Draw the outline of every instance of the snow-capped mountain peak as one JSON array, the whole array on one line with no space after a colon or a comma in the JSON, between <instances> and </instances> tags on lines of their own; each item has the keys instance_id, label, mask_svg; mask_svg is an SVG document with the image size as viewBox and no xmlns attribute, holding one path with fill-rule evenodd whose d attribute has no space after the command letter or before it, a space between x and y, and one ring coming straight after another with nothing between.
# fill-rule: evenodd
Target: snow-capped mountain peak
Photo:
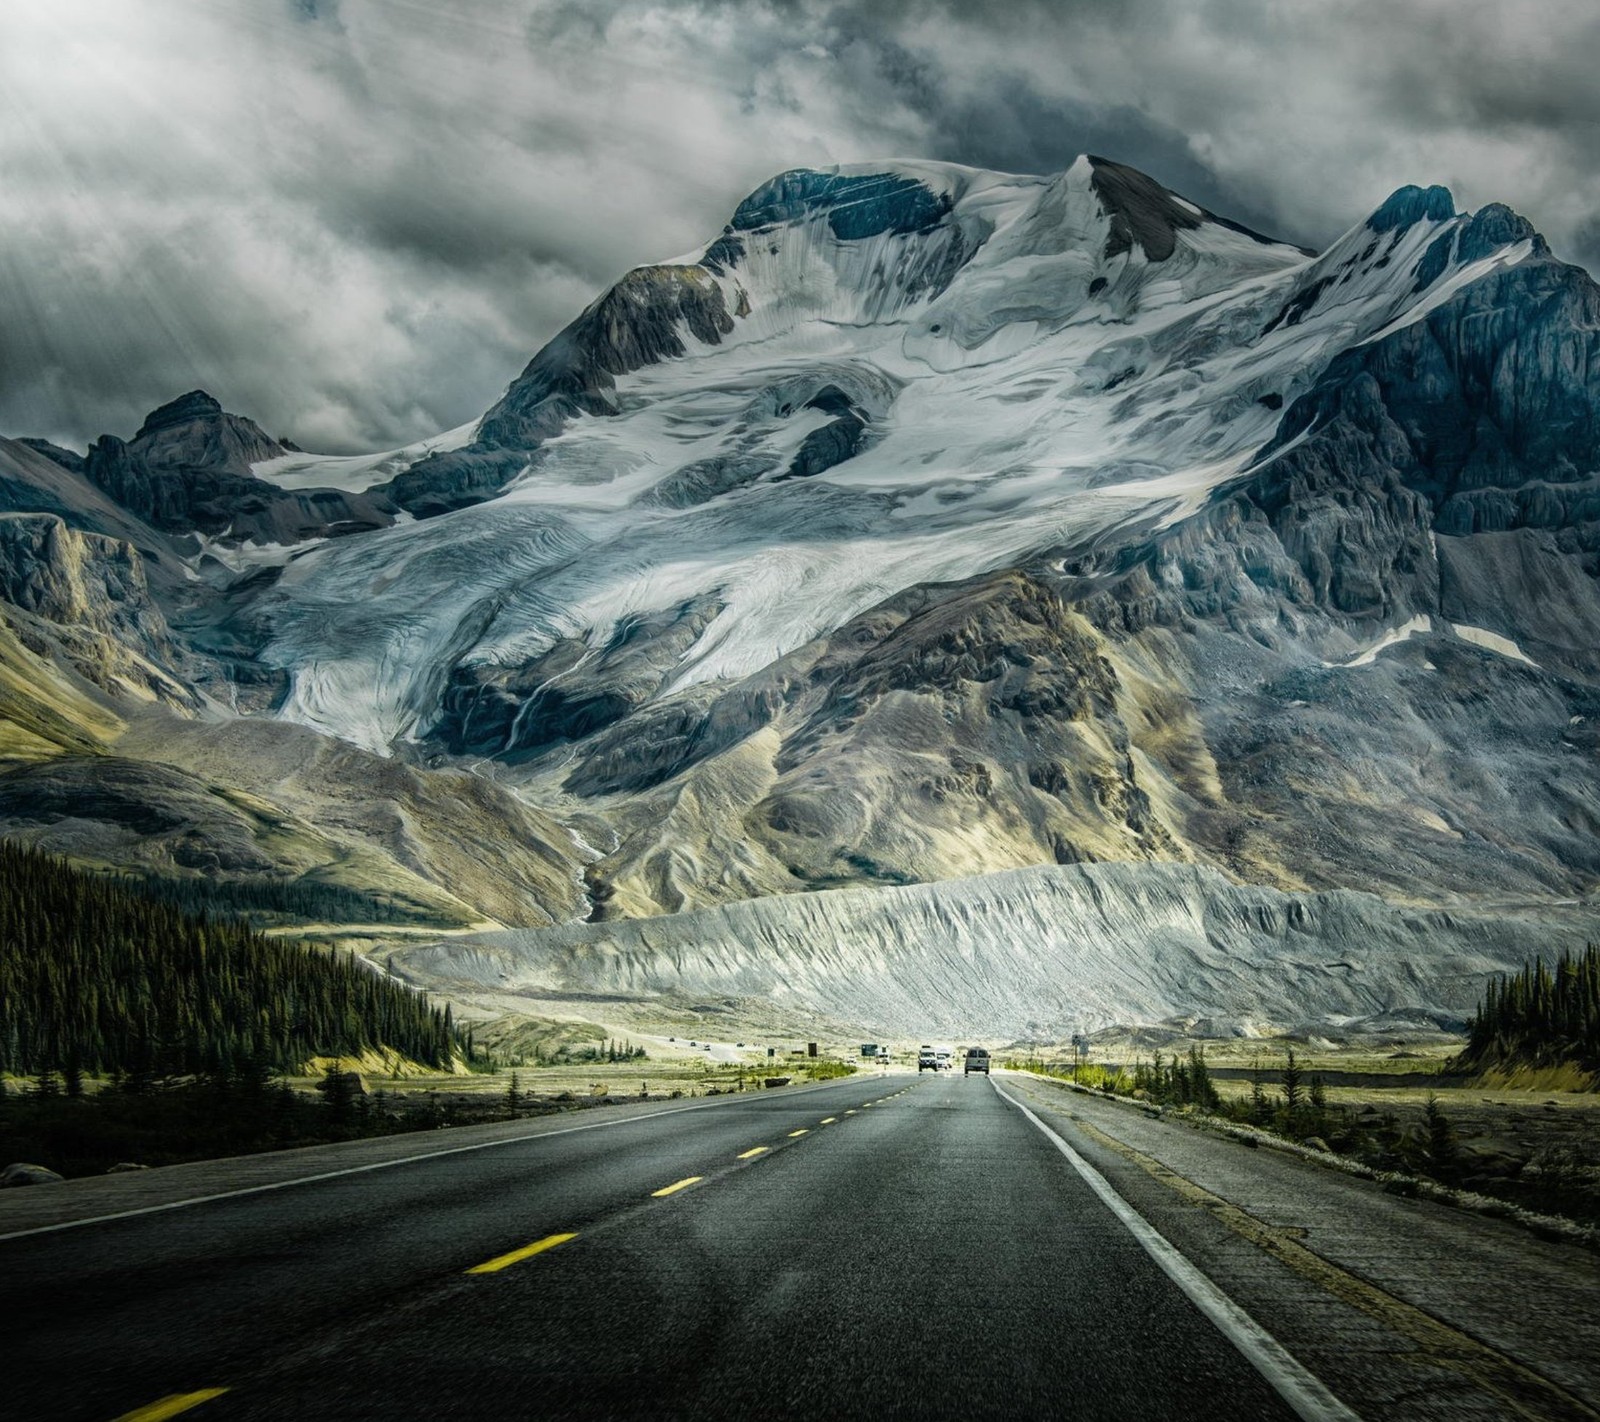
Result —
<instances>
[{"instance_id":1,"label":"snow-capped mountain peak","mask_svg":"<svg viewBox=\"0 0 1600 1422\"><path fill-rule=\"evenodd\" d=\"M292 675L284 714L375 748L438 728L450 686L474 669L534 665L560 642L600 649L638 625L678 628L660 692L749 674L902 588L1008 566L1044 549L1080 545L1124 524L1172 522L1245 471L1335 354L1410 321L1483 272L1543 250L1524 223L1457 215L1444 189L1403 189L1318 257L1223 220L1125 166L1085 155L1055 177L1005 175L924 162L786 171L751 193L696 261L642 267L624 277L534 358L461 451L424 458L385 487L418 513L453 512L315 549L284 574L266 656ZM513 716L500 750L526 746Z\"/></svg>"}]
</instances>

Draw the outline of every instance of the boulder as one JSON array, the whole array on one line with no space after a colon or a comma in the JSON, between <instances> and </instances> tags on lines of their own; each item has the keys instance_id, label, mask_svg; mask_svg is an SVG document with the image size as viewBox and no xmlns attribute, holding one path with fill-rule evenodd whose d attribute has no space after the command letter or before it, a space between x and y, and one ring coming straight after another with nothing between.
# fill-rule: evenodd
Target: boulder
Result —
<instances>
[{"instance_id":1,"label":"boulder","mask_svg":"<svg viewBox=\"0 0 1600 1422\"><path fill-rule=\"evenodd\" d=\"M8 1188L51 1183L61 1181L64 1177L46 1167L35 1164L16 1162L5 1167L0 1173L0 1188Z\"/></svg>"}]
</instances>

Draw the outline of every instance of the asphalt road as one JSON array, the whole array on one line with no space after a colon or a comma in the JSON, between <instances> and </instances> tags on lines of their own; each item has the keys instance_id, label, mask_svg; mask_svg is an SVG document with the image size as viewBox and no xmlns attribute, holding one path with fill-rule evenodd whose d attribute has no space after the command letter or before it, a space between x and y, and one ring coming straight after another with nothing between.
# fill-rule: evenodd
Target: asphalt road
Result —
<instances>
[{"instance_id":1,"label":"asphalt road","mask_svg":"<svg viewBox=\"0 0 1600 1422\"><path fill-rule=\"evenodd\" d=\"M477 1149L73 1228L0 1239L0 1417L23 1419L199 1418L788 1418L1282 1418L1296 1415L1261 1370L1176 1281L1054 1141L983 1076L857 1077L805 1092L752 1094L691 1109L563 1125ZM450 1145L444 1133L414 1138L418 1155Z\"/></svg>"}]
</instances>

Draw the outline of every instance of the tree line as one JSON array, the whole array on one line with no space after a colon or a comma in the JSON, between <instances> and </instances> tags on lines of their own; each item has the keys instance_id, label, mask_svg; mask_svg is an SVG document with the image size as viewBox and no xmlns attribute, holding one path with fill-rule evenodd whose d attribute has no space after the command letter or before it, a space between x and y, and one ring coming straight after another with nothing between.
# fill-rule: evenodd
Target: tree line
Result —
<instances>
[{"instance_id":1,"label":"tree line","mask_svg":"<svg viewBox=\"0 0 1600 1422\"><path fill-rule=\"evenodd\" d=\"M290 880L253 877L238 879L187 878L177 879L133 871L121 871L109 876L138 896L173 905L188 914L239 917L260 922L287 919L344 923L406 923L418 921L440 921L442 916L402 896L375 893L303 878Z\"/></svg>"},{"instance_id":2,"label":"tree line","mask_svg":"<svg viewBox=\"0 0 1600 1422\"><path fill-rule=\"evenodd\" d=\"M67 1076L127 1074L136 1080L197 1073L229 1075L248 1063L265 1070L298 1071L313 1056L357 1056L370 1049L387 1048L428 1066L446 1068L464 1045L445 1010L347 955L331 956L264 937L236 919L213 917L144 895L132 883L86 873L38 851L0 841L0 1071L32 1076L59 1071Z\"/></svg>"},{"instance_id":3,"label":"tree line","mask_svg":"<svg viewBox=\"0 0 1600 1422\"><path fill-rule=\"evenodd\" d=\"M1468 1043L1454 1065L1460 1071L1480 1071L1494 1067L1575 1065L1587 1072L1600 1072L1600 949L1591 943L1580 956L1564 952L1551 969L1541 958L1514 975L1504 975L1490 981L1478 1010L1468 1024Z\"/></svg>"}]
</instances>

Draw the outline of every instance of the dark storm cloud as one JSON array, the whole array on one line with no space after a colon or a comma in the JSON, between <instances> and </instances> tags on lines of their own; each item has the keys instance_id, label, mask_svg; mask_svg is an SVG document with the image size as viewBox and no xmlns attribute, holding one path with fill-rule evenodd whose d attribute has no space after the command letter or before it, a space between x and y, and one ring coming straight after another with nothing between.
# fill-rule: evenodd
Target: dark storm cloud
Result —
<instances>
[{"instance_id":1,"label":"dark storm cloud","mask_svg":"<svg viewBox=\"0 0 1600 1422\"><path fill-rule=\"evenodd\" d=\"M1296 242L1324 243L1405 182L1446 182L1464 207L1502 199L1530 215L1562 256L1600 263L1600 88L1591 80L1600 19L1587 2L1288 5L1267 0L1013 0L997 6L934 0L259 0L29 0L0 8L0 430L84 442L105 429L129 434L149 407L197 384L312 448L383 447L456 425L483 411L536 348L627 266L697 249L757 182L786 166L923 156L1013 171L1056 172L1084 150L1128 161L1210 208Z\"/></svg>"}]
</instances>

